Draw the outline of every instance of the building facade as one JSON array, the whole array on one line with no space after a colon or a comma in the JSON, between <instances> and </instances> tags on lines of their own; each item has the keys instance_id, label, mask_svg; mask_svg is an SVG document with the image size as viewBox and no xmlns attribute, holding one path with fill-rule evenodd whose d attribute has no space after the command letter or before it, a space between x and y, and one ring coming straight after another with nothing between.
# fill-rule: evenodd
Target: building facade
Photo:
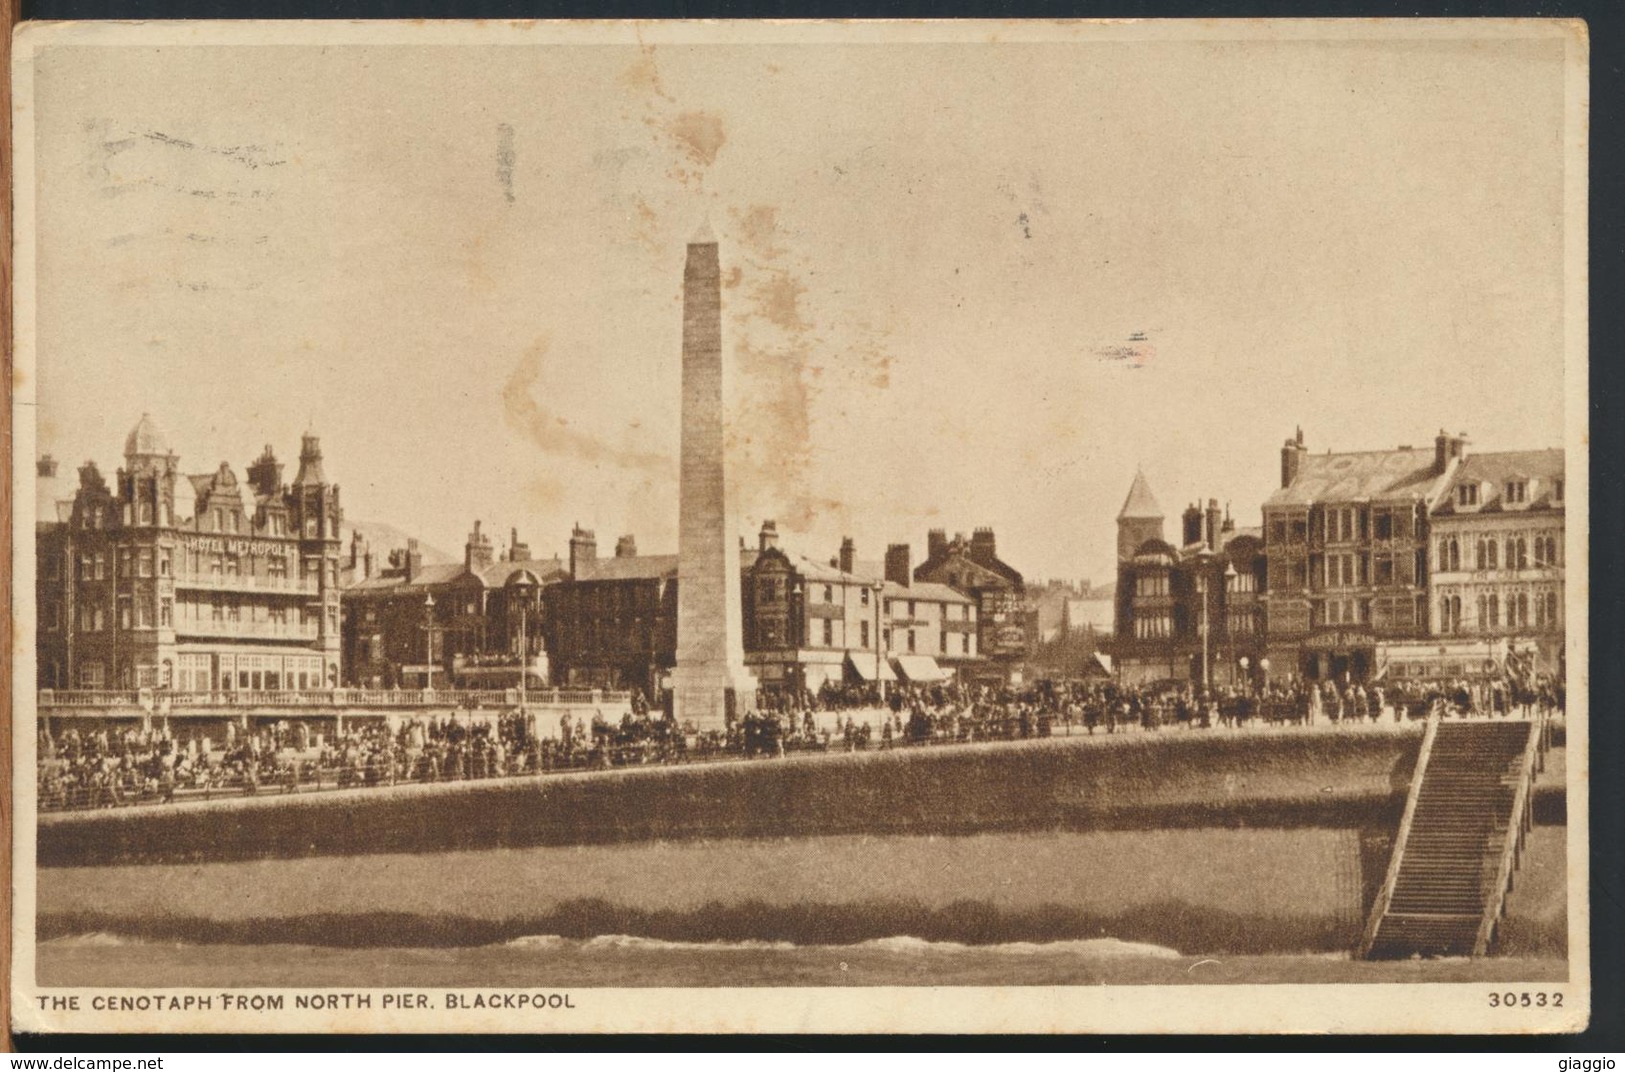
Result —
<instances>
[{"instance_id":1,"label":"building facade","mask_svg":"<svg viewBox=\"0 0 1625 1072\"><path fill-rule=\"evenodd\" d=\"M1428 552L1431 509L1466 447L1465 437L1440 434L1431 453L1403 447L1392 450L1310 454L1300 431L1281 448L1281 486L1264 502L1264 538L1268 563L1267 624L1271 661L1278 671L1314 679L1365 680L1380 673L1390 646L1428 636Z\"/></svg>"},{"instance_id":2,"label":"building facade","mask_svg":"<svg viewBox=\"0 0 1625 1072\"><path fill-rule=\"evenodd\" d=\"M1020 684L1028 645L1025 583L1021 573L998 557L995 535L991 528L978 528L967 541L962 533L949 540L944 529L929 530L926 560L913 570L913 581L942 585L969 597L975 605L978 661L965 669L988 683Z\"/></svg>"},{"instance_id":3,"label":"building facade","mask_svg":"<svg viewBox=\"0 0 1625 1072\"><path fill-rule=\"evenodd\" d=\"M338 531L342 520L338 487L326 481L318 437L304 436L297 476L291 485L282 484L282 467L269 446L247 469L244 484L226 462L211 473L181 476L178 458L149 416L144 414L125 442L125 463L110 486L93 461L79 468L79 486L51 520L42 515L37 531L39 684L43 688L151 688L190 692L275 691L336 687L341 679Z\"/></svg>"},{"instance_id":4,"label":"building facade","mask_svg":"<svg viewBox=\"0 0 1625 1072\"><path fill-rule=\"evenodd\" d=\"M351 541L349 571L353 578L343 594L343 647L347 684L375 688L514 688L523 680L532 688L549 683L545 652L543 602L544 590L567 575L559 558L535 559L513 530L509 547L499 554L477 520L465 544L463 563L425 564L415 539L391 554L386 565L375 572L371 567L371 550L363 547L359 533Z\"/></svg>"},{"instance_id":5,"label":"building facade","mask_svg":"<svg viewBox=\"0 0 1625 1072\"><path fill-rule=\"evenodd\" d=\"M1126 686L1179 681L1220 687L1260 678L1267 670L1263 614L1268 575L1263 543L1256 530L1238 529L1214 499L1186 508L1181 519L1181 543L1177 547L1165 540L1161 512L1142 473L1137 473L1118 519L1118 573L1113 634L1108 645L1117 677Z\"/></svg>"},{"instance_id":6,"label":"building facade","mask_svg":"<svg viewBox=\"0 0 1625 1072\"><path fill-rule=\"evenodd\" d=\"M1446 480L1430 512L1429 634L1440 642L1413 645L1391 652L1391 674L1461 677L1498 672L1510 652L1530 655L1538 671L1558 674L1563 667L1565 549L1565 457L1562 449L1462 454Z\"/></svg>"}]
</instances>

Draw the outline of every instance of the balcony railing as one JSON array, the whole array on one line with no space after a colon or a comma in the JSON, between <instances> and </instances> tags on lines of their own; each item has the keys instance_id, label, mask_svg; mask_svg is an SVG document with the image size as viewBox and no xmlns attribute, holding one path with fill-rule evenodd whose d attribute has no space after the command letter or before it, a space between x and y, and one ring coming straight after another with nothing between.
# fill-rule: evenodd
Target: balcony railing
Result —
<instances>
[{"instance_id":1,"label":"balcony railing","mask_svg":"<svg viewBox=\"0 0 1625 1072\"><path fill-rule=\"evenodd\" d=\"M207 575L178 575L174 578L176 589L191 589L301 595L318 595L320 590L316 578L243 575L211 574Z\"/></svg>"},{"instance_id":2,"label":"balcony railing","mask_svg":"<svg viewBox=\"0 0 1625 1072\"><path fill-rule=\"evenodd\" d=\"M203 621L179 621L173 628L177 636L194 636L314 641L319 638L319 627L315 624L213 620Z\"/></svg>"}]
</instances>

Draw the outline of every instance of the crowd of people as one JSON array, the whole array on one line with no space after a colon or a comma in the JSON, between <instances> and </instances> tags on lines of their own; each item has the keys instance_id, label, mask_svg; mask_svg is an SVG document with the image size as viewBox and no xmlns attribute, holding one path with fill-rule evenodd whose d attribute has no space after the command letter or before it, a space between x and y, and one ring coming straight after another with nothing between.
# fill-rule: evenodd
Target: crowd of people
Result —
<instances>
[{"instance_id":1,"label":"crowd of people","mask_svg":"<svg viewBox=\"0 0 1625 1072\"><path fill-rule=\"evenodd\" d=\"M39 802L43 811L237 795L535 775L558 771L821 752L1172 729L1241 728L1260 725L1405 721L1438 712L1464 717L1507 717L1531 712L1560 713L1565 705L1562 680L1530 676L1467 681L1319 682L1291 679L1205 689L1184 681L1125 687L1114 682L1041 682L1025 688L970 684L827 684L815 692L764 688L754 711L735 721L725 733L684 733L637 694L619 719L560 715L556 733L532 712L475 713L396 720L354 720L344 729L322 733L305 721L277 722L246 731L230 720L215 725L220 740L168 727L43 730L39 741Z\"/></svg>"}]
</instances>

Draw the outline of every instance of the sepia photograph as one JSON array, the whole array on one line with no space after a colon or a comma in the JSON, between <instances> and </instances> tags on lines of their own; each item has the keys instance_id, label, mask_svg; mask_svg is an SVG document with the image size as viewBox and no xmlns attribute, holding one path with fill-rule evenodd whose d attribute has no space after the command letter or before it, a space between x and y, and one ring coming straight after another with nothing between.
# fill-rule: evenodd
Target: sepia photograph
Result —
<instances>
[{"instance_id":1,"label":"sepia photograph","mask_svg":"<svg viewBox=\"0 0 1625 1072\"><path fill-rule=\"evenodd\" d=\"M45 1032L1570 1032L1588 1020L1586 27L1576 20L1139 22L27 23L15 35L16 248L13 1029Z\"/></svg>"}]
</instances>

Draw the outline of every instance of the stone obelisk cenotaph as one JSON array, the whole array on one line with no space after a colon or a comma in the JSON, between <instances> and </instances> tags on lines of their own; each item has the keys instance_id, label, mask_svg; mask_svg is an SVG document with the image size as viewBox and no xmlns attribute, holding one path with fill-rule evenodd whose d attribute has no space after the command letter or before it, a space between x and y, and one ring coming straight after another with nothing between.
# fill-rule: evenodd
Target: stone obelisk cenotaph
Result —
<instances>
[{"instance_id":1,"label":"stone obelisk cenotaph","mask_svg":"<svg viewBox=\"0 0 1625 1072\"><path fill-rule=\"evenodd\" d=\"M708 227L703 227L688 245L684 276L681 420L677 648L672 680L674 717L679 725L689 721L701 732L725 729L731 720L754 710L756 682L744 665L738 543L730 534L733 519L724 432L724 368L721 332L721 290L718 246Z\"/></svg>"}]
</instances>

